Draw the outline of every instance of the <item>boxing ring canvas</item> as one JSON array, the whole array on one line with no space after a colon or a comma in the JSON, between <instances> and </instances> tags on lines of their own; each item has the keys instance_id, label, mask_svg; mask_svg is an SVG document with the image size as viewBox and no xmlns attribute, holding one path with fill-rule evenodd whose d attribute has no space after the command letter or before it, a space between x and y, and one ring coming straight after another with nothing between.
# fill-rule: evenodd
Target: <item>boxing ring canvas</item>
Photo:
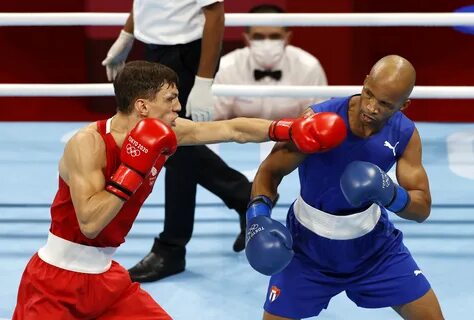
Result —
<instances>
[{"instance_id":1,"label":"boxing ring canvas","mask_svg":"<svg viewBox=\"0 0 474 320\"><path fill-rule=\"evenodd\" d=\"M438 295L446 319L469 319L474 312L474 184L474 129L472 124L452 124L416 123L423 142L423 161L429 177L433 203L431 217L423 224L400 219L391 213L392 222L405 233L405 242ZM0 123L0 176L2 180L0 196L0 282L2 286L0 293L0 318L9 319L15 305L17 289L23 269L31 256L46 241L49 225L49 207L57 187L57 164L65 143L72 133L85 124L76 122L60 123L43 122L13 123ZM239 230L237 214L226 208L218 198L200 187L197 198L196 219L193 238L187 247L187 263L185 272L154 283L144 284L144 288L176 319L225 319L229 320L261 319L267 287L267 277L256 272L248 264L244 253L236 254L232 251L232 243ZM115 259L127 267L131 267L149 251L154 237L163 229L163 173L123 245L118 249ZM251 177L271 145L229 143L212 146L229 165L240 170ZM358 308L342 293L332 300L328 308L317 319L397 319L395 312L388 308L373 310ZM296 170L283 181L279 189L280 201L273 214L279 221L284 221L287 209L300 189Z\"/></svg>"}]
</instances>

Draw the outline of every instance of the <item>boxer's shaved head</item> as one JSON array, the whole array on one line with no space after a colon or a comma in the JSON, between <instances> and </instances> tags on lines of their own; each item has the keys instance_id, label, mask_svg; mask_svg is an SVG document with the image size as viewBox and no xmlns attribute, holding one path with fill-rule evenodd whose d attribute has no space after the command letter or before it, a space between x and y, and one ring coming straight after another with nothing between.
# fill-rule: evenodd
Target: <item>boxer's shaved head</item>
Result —
<instances>
[{"instance_id":1,"label":"boxer's shaved head","mask_svg":"<svg viewBox=\"0 0 474 320\"><path fill-rule=\"evenodd\" d=\"M412 64L406 59L397 55L388 55L377 61L370 71L369 76L372 80L385 87L390 88L400 95L400 97L404 100L408 99L414 87L416 79L416 72Z\"/></svg>"}]
</instances>

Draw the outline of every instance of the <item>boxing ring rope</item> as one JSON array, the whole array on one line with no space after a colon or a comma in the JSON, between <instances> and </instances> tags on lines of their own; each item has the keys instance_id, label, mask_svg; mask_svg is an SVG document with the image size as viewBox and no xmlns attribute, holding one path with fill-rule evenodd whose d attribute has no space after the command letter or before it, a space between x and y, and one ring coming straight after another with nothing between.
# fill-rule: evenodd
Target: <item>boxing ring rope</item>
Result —
<instances>
[{"instance_id":1,"label":"boxing ring rope","mask_svg":"<svg viewBox=\"0 0 474 320\"><path fill-rule=\"evenodd\" d=\"M326 26L339 27L348 26L352 27L363 26L386 26L408 26L412 27L421 26L474 26L474 13L467 13L460 13L301 13L263 14L231 13L225 14L225 25L229 27L255 25L254 26ZM125 23L128 13L99 13L95 12L85 13L68 12L70 13L0 13L0 26L119 26Z\"/></svg>"},{"instance_id":2,"label":"boxing ring rope","mask_svg":"<svg viewBox=\"0 0 474 320\"><path fill-rule=\"evenodd\" d=\"M290 86L286 85L278 86L229 85L214 84L212 88L213 93L218 96L261 97L290 97L297 98L316 97L327 98L351 95L361 91L362 86ZM55 96L60 97L64 96L71 97L96 96L113 96L113 86L109 83L102 83L92 84L0 84L0 97L17 97L22 96L51 97ZM474 86L416 86L413 91L411 98L432 99L469 99L474 98Z\"/></svg>"},{"instance_id":3,"label":"boxing ring rope","mask_svg":"<svg viewBox=\"0 0 474 320\"><path fill-rule=\"evenodd\" d=\"M409 26L413 27L420 26L474 26L474 13L466 13L304 13L260 14L234 13L226 14L225 23L226 27L256 25L273 26L300 26L329 27L346 26L355 27L359 26L384 27ZM70 12L68 13L0 13L0 26L119 26L125 23L128 13L94 13ZM213 85L213 93L218 96L273 97L318 97L325 98L349 95L361 91L361 86L259 86L237 85ZM102 83L92 84L0 84L0 96L6 97L31 96L41 97L64 96L74 97L89 96L113 96L113 86L108 83ZM416 86L411 98L452 99L469 99L474 98L474 86Z\"/></svg>"}]
</instances>

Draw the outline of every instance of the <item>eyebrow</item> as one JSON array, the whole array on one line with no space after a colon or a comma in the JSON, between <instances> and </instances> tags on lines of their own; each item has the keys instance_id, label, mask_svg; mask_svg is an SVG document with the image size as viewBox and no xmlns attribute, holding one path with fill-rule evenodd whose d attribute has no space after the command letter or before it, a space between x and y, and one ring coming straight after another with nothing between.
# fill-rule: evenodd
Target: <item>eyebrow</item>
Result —
<instances>
[{"instance_id":1,"label":"eyebrow","mask_svg":"<svg viewBox=\"0 0 474 320\"><path fill-rule=\"evenodd\" d=\"M178 95L178 93L173 92L171 93L167 93L165 94L165 98L173 97L177 97Z\"/></svg>"}]
</instances>

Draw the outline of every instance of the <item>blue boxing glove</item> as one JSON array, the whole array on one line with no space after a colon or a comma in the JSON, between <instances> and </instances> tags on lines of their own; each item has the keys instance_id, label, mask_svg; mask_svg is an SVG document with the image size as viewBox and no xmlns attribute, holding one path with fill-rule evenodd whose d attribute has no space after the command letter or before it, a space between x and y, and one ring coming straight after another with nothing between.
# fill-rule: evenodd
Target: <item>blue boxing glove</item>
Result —
<instances>
[{"instance_id":1,"label":"blue boxing glove","mask_svg":"<svg viewBox=\"0 0 474 320\"><path fill-rule=\"evenodd\" d=\"M403 211L411 200L407 191L399 185L394 183L390 177L381 169L376 165L369 162L358 161L354 161L347 166L342 175L340 181L340 186L343 193L348 202L355 207L359 207L368 202L374 202L382 206L395 213Z\"/></svg>"},{"instance_id":2,"label":"blue boxing glove","mask_svg":"<svg viewBox=\"0 0 474 320\"><path fill-rule=\"evenodd\" d=\"M294 254L292 247L293 242L290 232L284 225L277 221L270 218L271 212L273 205L272 201L266 196L261 195L253 198L249 204L246 215L247 219L246 240L246 255L250 265L257 271L265 275L272 275L281 271L289 264Z\"/></svg>"}]
</instances>

